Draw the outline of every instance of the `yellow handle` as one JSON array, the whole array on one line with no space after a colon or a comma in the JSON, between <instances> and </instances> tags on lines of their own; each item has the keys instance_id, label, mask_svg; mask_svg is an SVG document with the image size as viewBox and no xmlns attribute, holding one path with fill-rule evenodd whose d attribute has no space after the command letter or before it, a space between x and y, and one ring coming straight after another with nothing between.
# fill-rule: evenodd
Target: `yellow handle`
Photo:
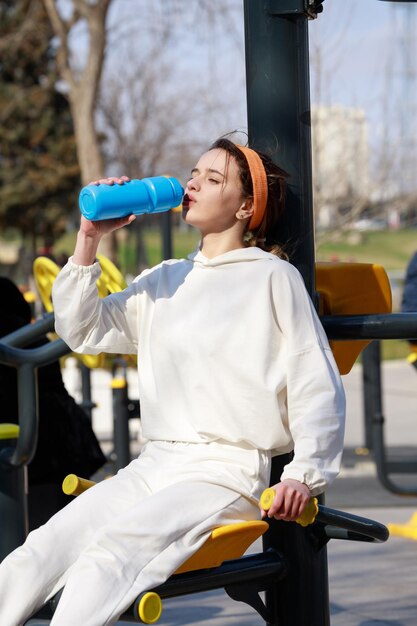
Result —
<instances>
[{"instance_id":1,"label":"yellow handle","mask_svg":"<svg viewBox=\"0 0 417 626\"><path fill-rule=\"evenodd\" d=\"M79 495L88 489L96 484L96 482L85 479L79 477L74 474L70 474L66 476L63 482L62 487L63 492L67 495L71 495L75 496Z\"/></svg>"},{"instance_id":2,"label":"yellow handle","mask_svg":"<svg viewBox=\"0 0 417 626\"><path fill-rule=\"evenodd\" d=\"M299 524L304 527L313 523L314 522L319 511L317 498L313 497L309 501L306 507L300 517L294 520ZM260 505L264 510L268 511L272 504L274 500L276 493L273 488L267 488L262 494L260 500Z\"/></svg>"},{"instance_id":3,"label":"yellow handle","mask_svg":"<svg viewBox=\"0 0 417 626\"><path fill-rule=\"evenodd\" d=\"M160 597L157 593L153 592L144 592L140 598L138 606L138 616L141 622L147 624L153 624L157 622L160 618L162 613L162 602Z\"/></svg>"}]
</instances>

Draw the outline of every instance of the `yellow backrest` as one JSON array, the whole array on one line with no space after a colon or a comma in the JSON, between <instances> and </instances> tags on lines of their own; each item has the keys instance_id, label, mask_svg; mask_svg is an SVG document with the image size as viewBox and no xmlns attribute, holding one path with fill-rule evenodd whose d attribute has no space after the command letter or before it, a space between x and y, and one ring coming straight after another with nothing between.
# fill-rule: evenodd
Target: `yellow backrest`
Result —
<instances>
[{"instance_id":1,"label":"yellow backrest","mask_svg":"<svg viewBox=\"0 0 417 626\"><path fill-rule=\"evenodd\" d=\"M363 263L316 262L316 290L320 296L319 315L345 315L390 313L392 309L392 298L389 280L384 268L380 265ZM365 340L333 340L329 342L341 374L348 374L360 353L371 341Z\"/></svg>"}]
</instances>

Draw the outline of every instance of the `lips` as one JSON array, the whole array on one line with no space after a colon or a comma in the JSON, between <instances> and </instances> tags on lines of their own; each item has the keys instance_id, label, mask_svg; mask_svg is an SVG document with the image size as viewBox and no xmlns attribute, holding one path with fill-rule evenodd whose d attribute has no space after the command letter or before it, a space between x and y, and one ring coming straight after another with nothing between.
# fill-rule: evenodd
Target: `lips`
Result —
<instances>
[{"instance_id":1,"label":"lips","mask_svg":"<svg viewBox=\"0 0 417 626\"><path fill-rule=\"evenodd\" d=\"M182 205L184 208L188 208L190 205L190 204L195 202L195 198L189 194L185 194L183 198Z\"/></svg>"}]
</instances>

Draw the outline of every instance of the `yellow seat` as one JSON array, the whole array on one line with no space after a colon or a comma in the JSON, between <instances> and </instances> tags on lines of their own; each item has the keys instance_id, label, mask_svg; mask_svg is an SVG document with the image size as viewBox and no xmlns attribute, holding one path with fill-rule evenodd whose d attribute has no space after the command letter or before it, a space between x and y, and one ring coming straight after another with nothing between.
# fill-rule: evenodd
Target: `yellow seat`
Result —
<instances>
[{"instance_id":1,"label":"yellow seat","mask_svg":"<svg viewBox=\"0 0 417 626\"><path fill-rule=\"evenodd\" d=\"M318 262L315 267L316 273L316 289L320 297L320 315L335 315L380 314L392 312L392 298L390 285L388 277L383 267L378 264L330 262ZM331 340L330 344L337 364L341 374L348 374L360 353L370 342L369 340Z\"/></svg>"},{"instance_id":2,"label":"yellow seat","mask_svg":"<svg viewBox=\"0 0 417 626\"><path fill-rule=\"evenodd\" d=\"M176 574L202 569L217 567L227 560L239 558L244 554L251 544L263 534L265 533L269 526L265 521L258 520L236 523L215 528L201 548L177 569Z\"/></svg>"}]
</instances>

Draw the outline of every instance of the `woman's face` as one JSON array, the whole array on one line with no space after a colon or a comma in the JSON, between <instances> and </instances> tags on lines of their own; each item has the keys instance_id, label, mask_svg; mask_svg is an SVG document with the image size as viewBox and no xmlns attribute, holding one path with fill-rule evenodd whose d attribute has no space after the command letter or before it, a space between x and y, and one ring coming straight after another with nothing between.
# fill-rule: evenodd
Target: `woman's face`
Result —
<instances>
[{"instance_id":1,"label":"woman's face","mask_svg":"<svg viewBox=\"0 0 417 626\"><path fill-rule=\"evenodd\" d=\"M183 218L187 224L193 225L200 230L203 235L212 232L219 233L228 229L236 223L236 214L245 201L241 185L238 166L234 158L227 155L226 151L219 149L213 149L203 154L191 173L191 177L186 186L183 202Z\"/></svg>"}]
</instances>

